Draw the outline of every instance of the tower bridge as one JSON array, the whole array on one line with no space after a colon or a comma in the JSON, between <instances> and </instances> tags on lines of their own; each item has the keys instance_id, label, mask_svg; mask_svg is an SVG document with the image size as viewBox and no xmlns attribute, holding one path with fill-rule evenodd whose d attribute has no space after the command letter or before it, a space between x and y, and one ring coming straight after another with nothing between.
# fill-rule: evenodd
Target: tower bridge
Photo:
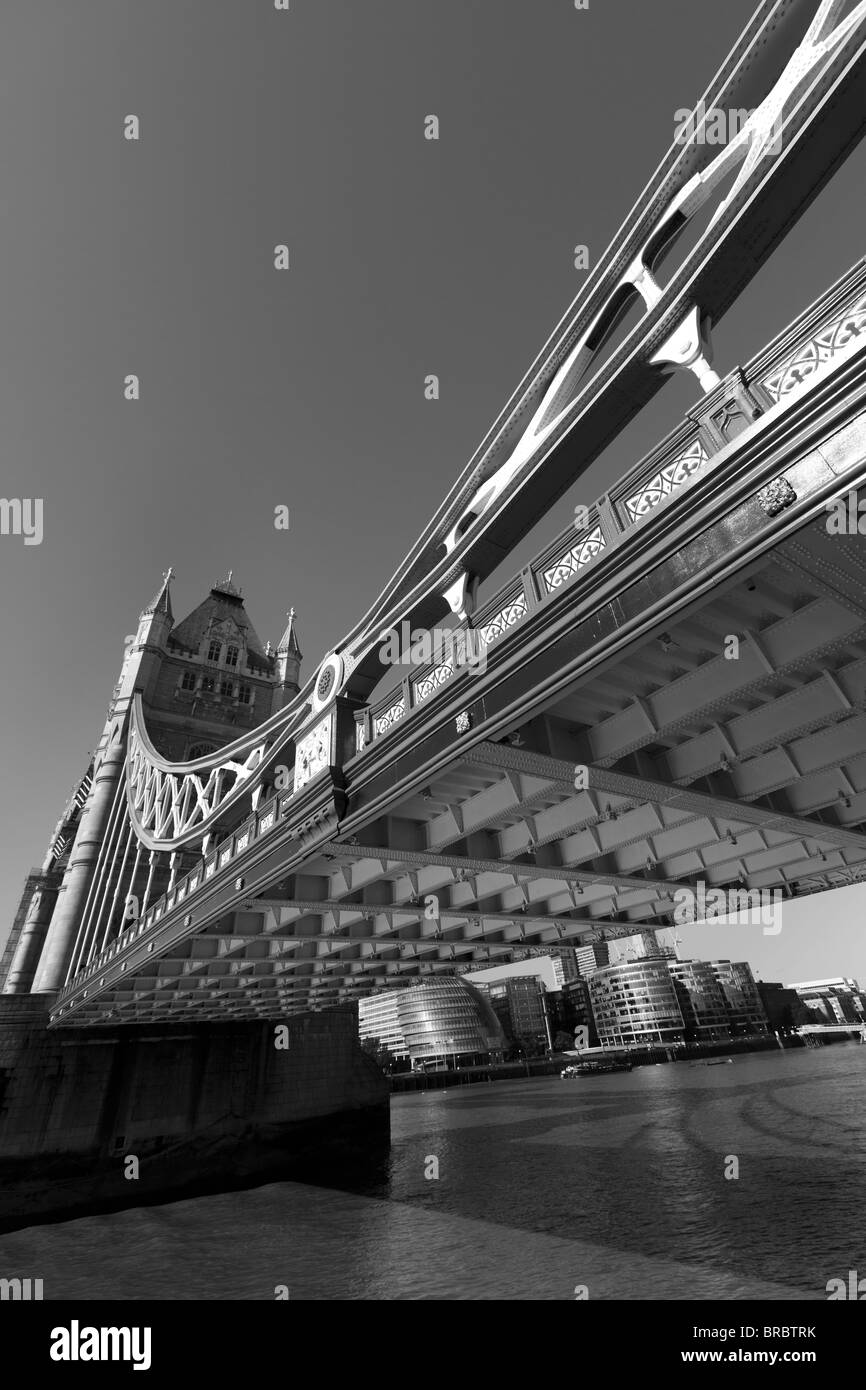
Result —
<instances>
[{"instance_id":1,"label":"tower bridge","mask_svg":"<svg viewBox=\"0 0 866 1390\"><path fill-rule=\"evenodd\" d=\"M830 524L834 502L866 499L866 261L862 260L745 365L713 364L712 328L865 130L866 2L765 0L697 104L700 112L749 107L753 113L722 152L699 141L673 145L542 353L384 591L303 686L293 617L276 653L262 650L231 580L175 627L167 576L130 644L83 801L71 816L61 886L32 901L14 946L5 991L46 997L53 1028L278 1017L323 1010L407 978L507 960L525 945L575 944L669 924L677 891L697 884L810 895L866 877L866 537ZM479 588L674 370L690 373L699 396L682 421L571 526L479 604ZM460 646L402 674L382 696L384 638L405 623L426 629L453 621L483 662L460 664ZM197 719L208 736L185 748L179 732ZM230 649L243 654L242 679L226 666ZM625 316L638 305L639 321L623 335Z\"/></svg>"}]
</instances>

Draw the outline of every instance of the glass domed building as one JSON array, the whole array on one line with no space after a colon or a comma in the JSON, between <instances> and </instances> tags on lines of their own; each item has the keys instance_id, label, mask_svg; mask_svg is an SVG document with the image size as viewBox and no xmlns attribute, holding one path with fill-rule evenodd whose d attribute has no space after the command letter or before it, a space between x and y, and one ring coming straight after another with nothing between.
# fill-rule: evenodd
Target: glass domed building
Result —
<instances>
[{"instance_id":1,"label":"glass domed building","mask_svg":"<svg viewBox=\"0 0 866 1390\"><path fill-rule=\"evenodd\" d=\"M439 977L417 981L359 1001L360 1039L377 1038L397 1060L409 1060L413 1067L439 1060L443 1066L480 1064L503 1052L507 1044L502 1028L487 998L482 992L459 977Z\"/></svg>"}]
</instances>

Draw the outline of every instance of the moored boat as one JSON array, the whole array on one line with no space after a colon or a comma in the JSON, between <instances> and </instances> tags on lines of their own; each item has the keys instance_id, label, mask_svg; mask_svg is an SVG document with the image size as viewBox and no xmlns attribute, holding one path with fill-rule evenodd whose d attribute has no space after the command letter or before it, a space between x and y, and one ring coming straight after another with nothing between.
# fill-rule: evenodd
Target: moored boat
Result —
<instances>
[{"instance_id":1,"label":"moored boat","mask_svg":"<svg viewBox=\"0 0 866 1390\"><path fill-rule=\"evenodd\" d=\"M631 1061L624 1059L600 1059L576 1063L568 1066L562 1070L561 1075L562 1079L585 1075L602 1074L618 1072L630 1072L633 1068Z\"/></svg>"}]
</instances>

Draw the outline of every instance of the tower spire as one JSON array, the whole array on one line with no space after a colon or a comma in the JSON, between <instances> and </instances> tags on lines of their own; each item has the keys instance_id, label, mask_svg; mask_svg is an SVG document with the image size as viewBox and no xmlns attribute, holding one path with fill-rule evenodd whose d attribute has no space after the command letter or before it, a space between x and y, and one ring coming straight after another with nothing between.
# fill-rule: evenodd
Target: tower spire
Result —
<instances>
[{"instance_id":1,"label":"tower spire","mask_svg":"<svg viewBox=\"0 0 866 1390\"><path fill-rule=\"evenodd\" d=\"M295 611L292 606L286 615L288 623L276 649L276 672L278 676L282 693L280 697L283 704L300 690L300 669L302 658L295 628Z\"/></svg>"},{"instance_id":2,"label":"tower spire","mask_svg":"<svg viewBox=\"0 0 866 1390\"><path fill-rule=\"evenodd\" d=\"M286 652L300 659L302 655L299 647L295 630L295 610L292 606L286 615L288 622L285 630L277 646L277 653Z\"/></svg>"},{"instance_id":3,"label":"tower spire","mask_svg":"<svg viewBox=\"0 0 866 1390\"><path fill-rule=\"evenodd\" d=\"M170 566L163 574L163 580L162 584L148 605L142 610L141 617L145 617L154 614L159 613L173 619L169 588L174 569Z\"/></svg>"}]
</instances>

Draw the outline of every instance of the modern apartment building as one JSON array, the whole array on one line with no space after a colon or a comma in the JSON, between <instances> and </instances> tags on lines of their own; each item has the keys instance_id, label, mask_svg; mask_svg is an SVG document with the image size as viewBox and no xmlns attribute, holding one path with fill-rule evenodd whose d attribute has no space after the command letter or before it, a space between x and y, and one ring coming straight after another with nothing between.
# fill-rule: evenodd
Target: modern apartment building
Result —
<instances>
[{"instance_id":1,"label":"modern apartment building","mask_svg":"<svg viewBox=\"0 0 866 1390\"><path fill-rule=\"evenodd\" d=\"M614 1047L641 1044L684 1042L685 1026L672 975L666 959L658 957L624 961L596 970L588 980L593 1015L601 1046Z\"/></svg>"},{"instance_id":2,"label":"modern apartment building","mask_svg":"<svg viewBox=\"0 0 866 1390\"><path fill-rule=\"evenodd\" d=\"M606 940L577 948L575 953L577 966L580 976L586 978L596 970L610 964L610 949Z\"/></svg>"},{"instance_id":3,"label":"modern apartment building","mask_svg":"<svg viewBox=\"0 0 866 1390\"><path fill-rule=\"evenodd\" d=\"M547 1002L550 1027L555 1043L557 1034L566 1032L573 1036L577 1028L584 1026L587 1030L587 1042L590 1047L598 1047L599 1041L592 1010L588 978L580 978L569 982L559 991L547 994Z\"/></svg>"},{"instance_id":4,"label":"modern apartment building","mask_svg":"<svg viewBox=\"0 0 866 1390\"><path fill-rule=\"evenodd\" d=\"M479 988L485 991L496 1016L510 1045L520 1047L529 1055L537 1055L552 1047L552 1043L544 985L537 977L526 975L480 983Z\"/></svg>"},{"instance_id":5,"label":"modern apartment building","mask_svg":"<svg viewBox=\"0 0 866 1390\"><path fill-rule=\"evenodd\" d=\"M748 963L725 961L681 961L670 955L663 954L622 961L595 971L588 981L593 1016L601 1045L610 1047L642 1044L724 1040L731 1037L769 1033L769 1027L754 978Z\"/></svg>"},{"instance_id":6,"label":"modern apartment building","mask_svg":"<svg viewBox=\"0 0 866 1390\"><path fill-rule=\"evenodd\" d=\"M667 965L673 982L684 1023L686 1041L713 1041L730 1037L730 1021L728 1003L712 963L696 960L668 960Z\"/></svg>"},{"instance_id":7,"label":"modern apartment building","mask_svg":"<svg viewBox=\"0 0 866 1390\"><path fill-rule=\"evenodd\" d=\"M722 990L728 1012L731 1036L769 1033L769 1024L751 968L746 962L732 962L728 960L714 960L706 963L711 967Z\"/></svg>"}]
</instances>

